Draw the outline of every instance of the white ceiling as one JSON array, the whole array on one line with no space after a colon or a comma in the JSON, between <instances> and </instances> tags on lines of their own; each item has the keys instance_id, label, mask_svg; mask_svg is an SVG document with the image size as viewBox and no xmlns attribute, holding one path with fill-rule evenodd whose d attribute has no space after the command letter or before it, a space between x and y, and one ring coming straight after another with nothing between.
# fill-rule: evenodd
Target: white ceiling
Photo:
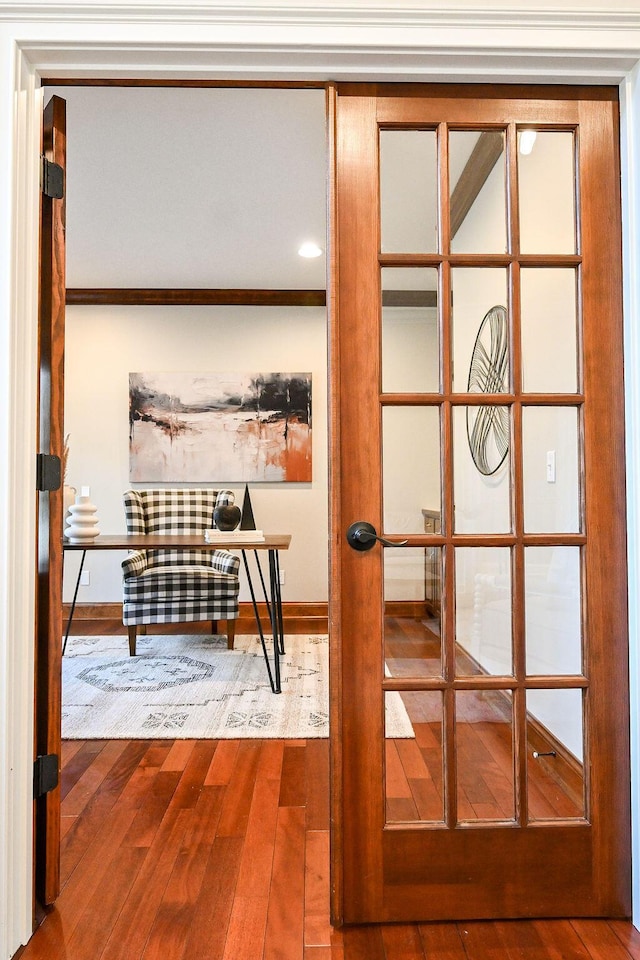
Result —
<instances>
[{"instance_id":1,"label":"white ceiling","mask_svg":"<svg viewBox=\"0 0 640 960\"><path fill-rule=\"evenodd\" d=\"M325 257L307 261L296 254L303 240L313 240L326 248L326 170L325 99L324 90L125 88L64 86L45 90L45 103L53 92L67 100L67 286L72 287L174 287L312 289L325 287Z\"/></svg>"},{"instance_id":2,"label":"white ceiling","mask_svg":"<svg viewBox=\"0 0 640 960\"><path fill-rule=\"evenodd\" d=\"M327 258L303 259L296 252L305 240L326 248L327 151L324 90L306 89L115 87L67 86L45 90L45 103L54 92L67 102L67 287L84 287L325 289ZM434 130L386 137L383 155L385 208L383 250L436 251L436 142ZM479 134L456 132L450 149L450 180L456 184ZM393 271L393 284L412 288L427 283L422 272ZM425 247L415 233L423 233L425 223L433 235ZM428 282L435 289L435 274Z\"/></svg>"}]
</instances>

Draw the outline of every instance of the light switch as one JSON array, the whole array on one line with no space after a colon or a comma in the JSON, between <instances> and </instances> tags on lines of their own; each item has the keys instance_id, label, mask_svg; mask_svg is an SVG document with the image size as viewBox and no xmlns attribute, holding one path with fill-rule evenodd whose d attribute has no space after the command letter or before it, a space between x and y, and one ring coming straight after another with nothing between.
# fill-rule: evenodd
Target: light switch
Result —
<instances>
[{"instance_id":1,"label":"light switch","mask_svg":"<svg viewBox=\"0 0 640 960\"><path fill-rule=\"evenodd\" d=\"M550 451L547 451L546 460L546 479L548 483L556 483L556 454L554 449Z\"/></svg>"}]
</instances>

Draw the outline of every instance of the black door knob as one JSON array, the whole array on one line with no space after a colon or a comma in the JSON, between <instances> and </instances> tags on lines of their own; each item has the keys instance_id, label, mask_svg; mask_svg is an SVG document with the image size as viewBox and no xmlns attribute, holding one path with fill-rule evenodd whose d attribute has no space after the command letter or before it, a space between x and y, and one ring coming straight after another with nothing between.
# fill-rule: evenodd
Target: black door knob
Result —
<instances>
[{"instance_id":1,"label":"black door knob","mask_svg":"<svg viewBox=\"0 0 640 960\"><path fill-rule=\"evenodd\" d=\"M377 541L386 546L400 546L406 544L407 540L393 542L378 536L374 526L365 521L356 521L347 529L346 536L347 541L352 548L359 551L367 551L371 549Z\"/></svg>"}]
</instances>

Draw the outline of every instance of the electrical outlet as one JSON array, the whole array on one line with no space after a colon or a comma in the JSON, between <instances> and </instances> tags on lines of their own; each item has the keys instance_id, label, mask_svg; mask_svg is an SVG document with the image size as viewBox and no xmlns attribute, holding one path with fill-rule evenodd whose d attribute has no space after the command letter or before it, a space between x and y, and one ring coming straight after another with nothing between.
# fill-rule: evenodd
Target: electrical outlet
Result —
<instances>
[{"instance_id":1,"label":"electrical outlet","mask_svg":"<svg viewBox=\"0 0 640 960\"><path fill-rule=\"evenodd\" d=\"M285 571L283 569L279 569L279 581L280 585L285 585L286 579Z\"/></svg>"},{"instance_id":2,"label":"electrical outlet","mask_svg":"<svg viewBox=\"0 0 640 960\"><path fill-rule=\"evenodd\" d=\"M80 582L80 586L90 586L90 571L86 570L83 570L81 575Z\"/></svg>"}]
</instances>

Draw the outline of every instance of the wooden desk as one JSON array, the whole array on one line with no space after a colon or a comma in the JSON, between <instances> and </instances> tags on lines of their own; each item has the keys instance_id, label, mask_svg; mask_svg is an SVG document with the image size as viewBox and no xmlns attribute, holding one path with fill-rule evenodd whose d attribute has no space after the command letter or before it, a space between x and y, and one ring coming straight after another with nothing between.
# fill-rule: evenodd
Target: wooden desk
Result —
<instances>
[{"instance_id":1,"label":"wooden desk","mask_svg":"<svg viewBox=\"0 0 640 960\"><path fill-rule=\"evenodd\" d=\"M235 552L241 552L247 577L255 616L271 688L274 693L281 693L280 666L280 657L284 652L284 637L279 564L279 550L288 550L291 540L290 534L265 534L264 540L248 541L237 541L232 537L212 543L205 541L204 536L199 534L179 535L147 535L124 534L120 535L100 535L95 540L78 543L72 543L63 538L63 551L81 551L82 555L63 644L63 655L65 650L74 612L86 552L96 550L195 549L208 551L220 549ZM264 630L260 619L256 597L247 557L249 551L253 552L269 616L273 646L273 671L269 659ZM269 588L268 592L259 557L259 551L267 551L269 566Z\"/></svg>"}]
</instances>

